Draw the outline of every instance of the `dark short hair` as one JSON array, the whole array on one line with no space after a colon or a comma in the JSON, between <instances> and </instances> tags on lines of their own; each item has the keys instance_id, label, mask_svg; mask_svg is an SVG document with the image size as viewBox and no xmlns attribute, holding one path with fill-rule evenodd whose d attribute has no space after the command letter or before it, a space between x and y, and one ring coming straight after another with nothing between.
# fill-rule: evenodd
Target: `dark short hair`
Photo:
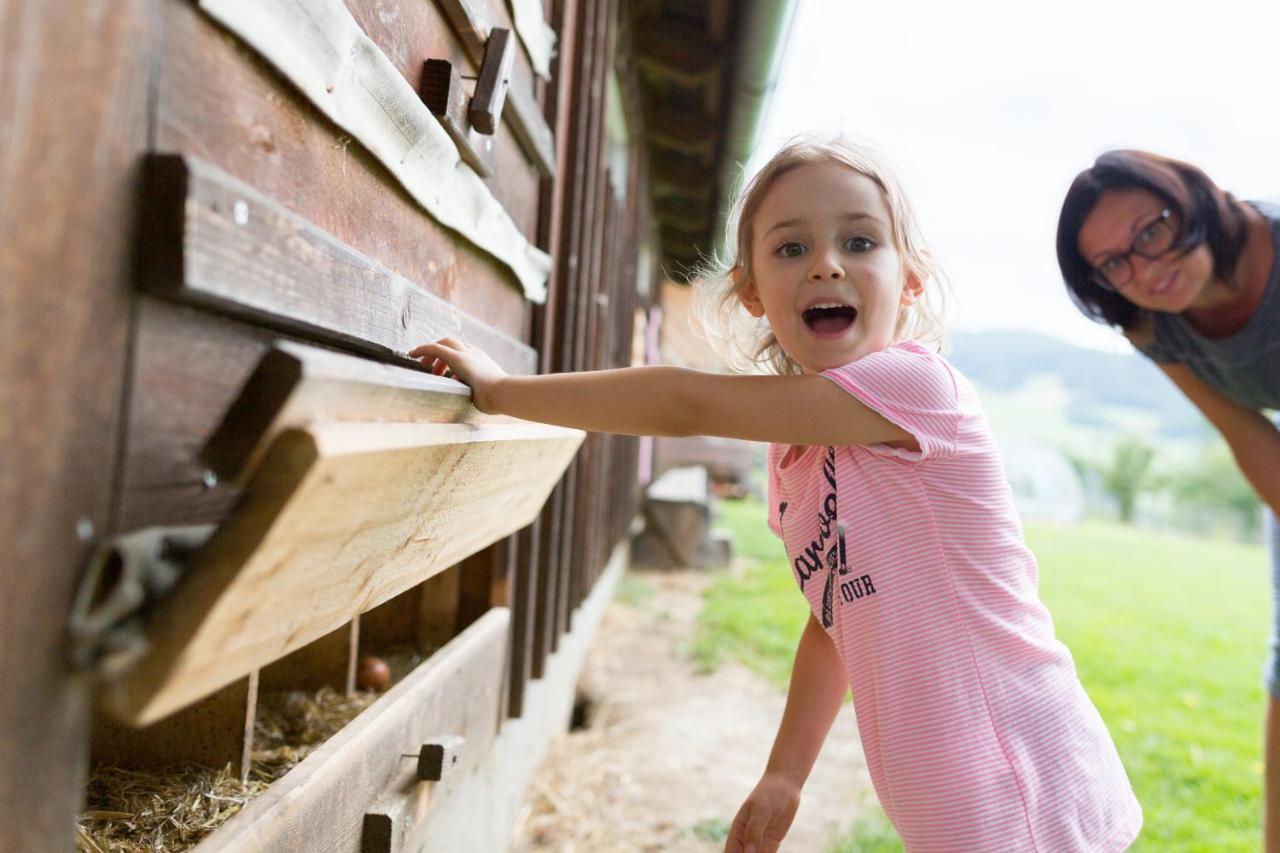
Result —
<instances>
[{"instance_id":1,"label":"dark short hair","mask_svg":"<svg viewBox=\"0 0 1280 853\"><path fill-rule=\"evenodd\" d=\"M1186 252L1204 242L1210 249L1216 274L1229 276L1234 270L1246 238L1243 204L1217 186L1198 168L1186 162L1139 150L1111 150L1098 157L1093 166L1081 172L1070 185L1060 213L1056 246L1059 265L1070 295L1081 311L1092 320L1123 329L1132 327L1142 311L1122 295L1100 287L1094 279L1095 270L1080 253L1078 243L1080 228L1105 191L1136 188L1155 194L1177 217L1180 229L1175 246Z\"/></svg>"}]
</instances>

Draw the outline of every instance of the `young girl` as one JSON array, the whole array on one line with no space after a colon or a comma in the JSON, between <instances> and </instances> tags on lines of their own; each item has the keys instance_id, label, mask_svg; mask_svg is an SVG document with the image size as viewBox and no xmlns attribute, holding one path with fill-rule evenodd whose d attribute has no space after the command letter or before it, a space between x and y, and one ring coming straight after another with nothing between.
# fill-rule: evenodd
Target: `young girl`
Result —
<instances>
[{"instance_id":1,"label":"young girl","mask_svg":"<svg viewBox=\"0 0 1280 853\"><path fill-rule=\"evenodd\" d=\"M1071 295L1086 316L1115 327L1160 368L1221 433L1247 479L1268 506L1274 604L1270 657L1264 675L1268 695L1265 730L1264 825L1266 851L1280 851L1280 526L1274 521L1280 509L1280 431L1262 412L1280 406L1280 203L1241 202L1219 187L1197 166L1144 151L1118 150L1104 153L1072 183L1061 210L1057 238L1058 260Z\"/></svg>"},{"instance_id":2,"label":"young girl","mask_svg":"<svg viewBox=\"0 0 1280 853\"><path fill-rule=\"evenodd\" d=\"M723 304L761 322L760 335L736 338L739 345L777 375L723 375L656 366L583 373L511 377L475 348L449 338L410 352L434 373L451 373L471 386L478 409L590 430L647 435L705 434L771 442L769 524L782 538L811 615L799 643L786 708L765 772L734 820L726 851L775 851L794 818L804 782L850 685L871 777L883 807L910 851L1108 851L1125 849L1139 831L1142 815L1105 726L1078 682L1068 650L1054 638L1051 618L1037 597L1037 565L1025 547L997 453L972 387L929 346L935 282L913 211L895 178L869 154L845 142L804 139L788 145L765 166L739 199L734 257L721 279L728 292Z\"/></svg>"}]
</instances>

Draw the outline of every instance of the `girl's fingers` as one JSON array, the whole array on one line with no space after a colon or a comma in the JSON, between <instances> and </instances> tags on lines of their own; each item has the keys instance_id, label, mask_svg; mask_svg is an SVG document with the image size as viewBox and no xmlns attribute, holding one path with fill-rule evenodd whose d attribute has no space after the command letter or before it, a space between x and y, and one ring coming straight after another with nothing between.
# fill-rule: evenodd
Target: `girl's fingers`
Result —
<instances>
[{"instance_id":1,"label":"girl's fingers","mask_svg":"<svg viewBox=\"0 0 1280 853\"><path fill-rule=\"evenodd\" d=\"M761 843L769 819L762 809L758 808L753 810L747 821L744 833L744 845L745 853L759 853Z\"/></svg>"},{"instance_id":2,"label":"girl's fingers","mask_svg":"<svg viewBox=\"0 0 1280 853\"><path fill-rule=\"evenodd\" d=\"M725 853L744 853L745 837L746 828L750 812L748 805L744 804L735 817L731 825L729 834L726 840Z\"/></svg>"},{"instance_id":3,"label":"girl's fingers","mask_svg":"<svg viewBox=\"0 0 1280 853\"><path fill-rule=\"evenodd\" d=\"M408 356L412 358L421 358L428 355L439 353L446 350L460 351L465 347L462 343L456 339L451 337L445 337L435 341L419 345L409 351Z\"/></svg>"}]
</instances>

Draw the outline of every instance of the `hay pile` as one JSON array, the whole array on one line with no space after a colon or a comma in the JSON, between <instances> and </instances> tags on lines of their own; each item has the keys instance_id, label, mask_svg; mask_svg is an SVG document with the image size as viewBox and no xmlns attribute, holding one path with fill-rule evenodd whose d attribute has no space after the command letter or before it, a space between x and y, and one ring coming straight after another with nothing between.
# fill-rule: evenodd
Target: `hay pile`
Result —
<instances>
[{"instance_id":1,"label":"hay pile","mask_svg":"<svg viewBox=\"0 0 1280 853\"><path fill-rule=\"evenodd\" d=\"M77 849L83 853L138 853L184 851L196 845L356 716L378 697L375 692L359 692L349 697L326 687L315 693L291 691L263 695L258 706L249 782L241 783L228 765L220 770L191 764L141 771L99 766L92 770L86 793L86 806L77 824Z\"/></svg>"},{"instance_id":2,"label":"hay pile","mask_svg":"<svg viewBox=\"0 0 1280 853\"><path fill-rule=\"evenodd\" d=\"M314 694L300 691L283 691L265 695L260 699L255 723L254 744L250 776L268 783L279 778L371 704L379 694L374 691L358 691L348 696L324 686Z\"/></svg>"}]
</instances>

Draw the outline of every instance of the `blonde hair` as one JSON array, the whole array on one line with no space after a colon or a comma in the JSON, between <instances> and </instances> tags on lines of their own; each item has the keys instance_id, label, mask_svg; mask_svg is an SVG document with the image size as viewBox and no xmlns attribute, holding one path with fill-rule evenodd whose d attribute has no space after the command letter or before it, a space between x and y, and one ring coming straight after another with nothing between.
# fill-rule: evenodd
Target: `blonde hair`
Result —
<instances>
[{"instance_id":1,"label":"blonde hair","mask_svg":"<svg viewBox=\"0 0 1280 853\"><path fill-rule=\"evenodd\" d=\"M724 256L706 259L695 278L695 326L735 369L748 371L762 366L778 374L800 374L803 369L780 348L765 319L752 317L742 305L740 295L751 275L751 225L769 189L782 175L804 164L827 162L842 164L874 181L882 189L889 209L895 246L901 258L905 278L916 277L922 288L912 304L901 308L893 341L915 340L941 351L945 345L948 305L946 280L922 238L918 217L897 175L874 150L837 135L802 135L786 143L737 194L727 223Z\"/></svg>"}]
</instances>

